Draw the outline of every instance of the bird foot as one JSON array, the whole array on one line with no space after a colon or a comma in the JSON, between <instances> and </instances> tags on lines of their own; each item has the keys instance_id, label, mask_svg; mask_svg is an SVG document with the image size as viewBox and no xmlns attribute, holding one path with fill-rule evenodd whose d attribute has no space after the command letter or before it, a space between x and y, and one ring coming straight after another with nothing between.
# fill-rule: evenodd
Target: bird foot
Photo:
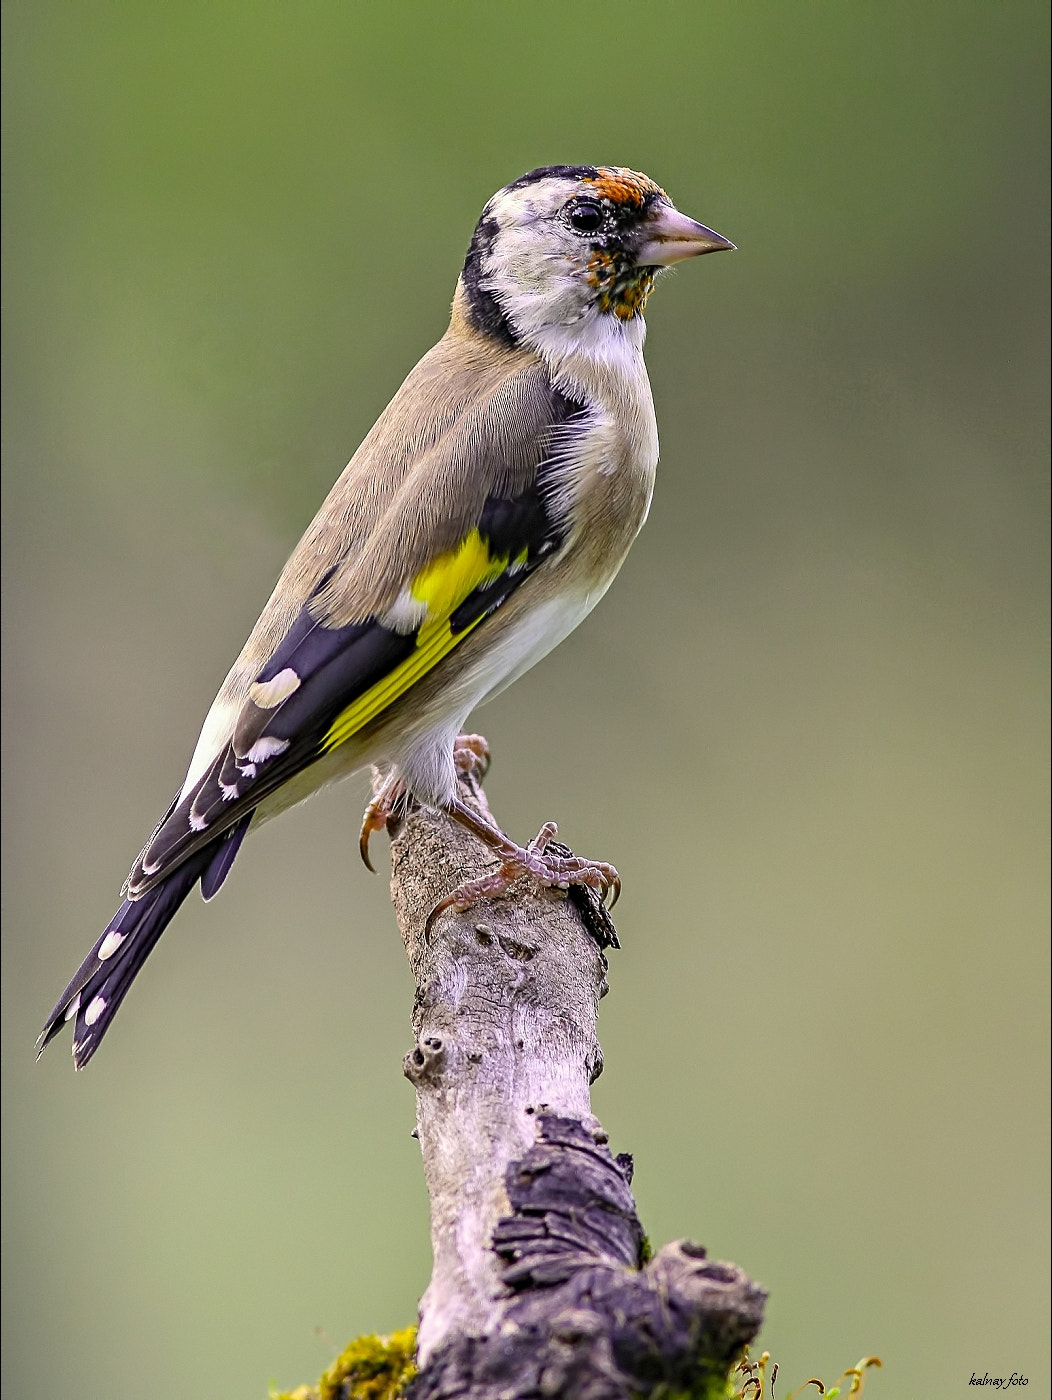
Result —
<instances>
[{"instance_id":1,"label":"bird foot","mask_svg":"<svg viewBox=\"0 0 1052 1400\"><path fill-rule=\"evenodd\" d=\"M454 742L453 751L454 765L458 774L479 783L485 776L490 765L491 757L490 746L484 736L476 734L459 734Z\"/></svg>"},{"instance_id":2,"label":"bird foot","mask_svg":"<svg viewBox=\"0 0 1052 1400\"><path fill-rule=\"evenodd\" d=\"M359 850L363 863L371 872L376 873L369 854L369 844L373 834L385 829L393 818L404 814L409 800L408 787L400 777L395 776L388 779L365 808L359 838Z\"/></svg>"},{"instance_id":3,"label":"bird foot","mask_svg":"<svg viewBox=\"0 0 1052 1400\"><path fill-rule=\"evenodd\" d=\"M502 864L490 874L462 884L436 904L425 921L425 936L429 935L436 919L448 909L464 912L482 901L501 897L520 876L528 874L543 888L568 890L571 885L582 885L598 892L602 899L610 892L612 906L620 895L621 883L616 868L607 862L594 861L568 854L549 852L547 848L557 833L555 822L546 822L528 847L520 847L462 803L455 801L446 809L448 814L467 828L500 856Z\"/></svg>"},{"instance_id":4,"label":"bird foot","mask_svg":"<svg viewBox=\"0 0 1052 1400\"><path fill-rule=\"evenodd\" d=\"M391 820L404 817L410 800L408 788L400 777L391 776L365 808L359 838L359 849L363 862L370 871L376 873L369 854L369 846L372 835L385 829ZM453 750L454 767L457 773L475 783L479 783L485 776L491 760L491 752L487 740L479 734L459 734L454 741Z\"/></svg>"}]
</instances>

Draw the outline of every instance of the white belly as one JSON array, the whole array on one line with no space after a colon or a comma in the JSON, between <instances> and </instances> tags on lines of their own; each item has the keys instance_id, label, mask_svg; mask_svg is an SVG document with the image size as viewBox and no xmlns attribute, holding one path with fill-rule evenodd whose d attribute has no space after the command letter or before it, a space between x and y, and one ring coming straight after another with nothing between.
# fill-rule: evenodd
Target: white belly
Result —
<instances>
[{"instance_id":1,"label":"white belly","mask_svg":"<svg viewBox=\"0 0 1052 1400\"><path fill-rule=\"evenodd\" d=\"M447 696L450 705L441 718L434 720L409 741L401 753L391 753L391 758L418 799L440 805L454 794L456 782L452 758L453 742L473 710L505 689L562 641L588 614L605 591L605 587L590 594L555 598L536 605L527 613L520 615L507 634L492 641L484 653L449 685Z\"/></svg>"}]
</instances>

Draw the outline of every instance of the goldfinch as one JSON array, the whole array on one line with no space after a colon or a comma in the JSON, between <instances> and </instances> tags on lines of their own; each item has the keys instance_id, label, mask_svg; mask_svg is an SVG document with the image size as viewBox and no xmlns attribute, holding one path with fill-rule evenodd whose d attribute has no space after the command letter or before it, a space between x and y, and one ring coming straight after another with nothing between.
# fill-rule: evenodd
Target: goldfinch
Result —
<instances>
[{"instance_id":1,"label":"goldfinch","mask_svg":"<svg viewBox=\"0 0 1052 1400\"><path fill-rule=\"evenodd\" d=\"M484 821L456 796L456 764L477 761L479 746L459 733L476 705L498 693L558 644L590 612L610 585L648 513L659 452L654 407L643 357L644 309L658 271L679 260L735 246L676 210L664 191L643 174L616 167L552 166L532 171L498 191L486 205L471 238L446 333L413 369L347 466L288 562L259 620L208 713L183 784L130 870L123 903L63 993L40 1034L40 1050L71 1020L76 1068L93 1056L139 969L187 895L198 882L206 901L218 892L248 831L340 777L376 764L388 777L363 824L362 849L404 795L448 813L499 855L497 874L456 890L439 906L465 908L527 870L543 886L583 883L605 894L620 887L614 867L548 851L552 823L525 849Z\"/></svg>"}]
</instances>

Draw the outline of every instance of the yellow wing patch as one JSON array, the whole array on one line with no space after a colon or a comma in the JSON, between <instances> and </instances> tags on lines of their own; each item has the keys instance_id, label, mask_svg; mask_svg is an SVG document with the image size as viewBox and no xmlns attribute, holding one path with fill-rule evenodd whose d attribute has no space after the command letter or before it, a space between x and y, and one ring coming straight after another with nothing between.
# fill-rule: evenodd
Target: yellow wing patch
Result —
<instances>
[{"instance_id":1,"label":"yellow wing patch","mask_svg":"<svg viewBox=\"0 0 1052 1400\"><path fill-rule=\"evenodd\" d=\"M427 606L427 618L419 629L414 652L344 710L335 720L322 741L322 751L327 752L346 741L386 709L455 647L481 621L481 617L454 634L449 618L475 589L493 582L508 568L509 555L493 556L475 527L456 548L441 555L419 572L410 585L410 592L417 601ZM515 561L525 562L526 550Z\"/></svg>"},{"instance_id":2,"label":"yellow wing patch","mask_svg":"<svg viewBox=\"0 0 1052 1400\"><path fill-rule=\"evenodd\" d=\"M419 573L410 586L410 591L414 598L428 606L428 623L437 618L448 618L455 609L476 588L495 581L508 565L508 556L494 558L475 527L456 549L441 555Z\"/></svg>"}]
</instances>

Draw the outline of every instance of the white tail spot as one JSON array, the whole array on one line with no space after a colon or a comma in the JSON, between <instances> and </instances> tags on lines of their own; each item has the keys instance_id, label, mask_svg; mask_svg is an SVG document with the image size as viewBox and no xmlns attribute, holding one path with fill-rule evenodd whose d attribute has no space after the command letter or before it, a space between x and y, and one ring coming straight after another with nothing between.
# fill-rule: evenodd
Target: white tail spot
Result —
<instances>
[{"instance_id":1,"label":"white tail spot","mask_svg":"<svg viewBox=\"0 0 1052 1400\"><path fill-rule=\"evenodd\" d=\"M80 1008L81 1002L81 995L79 992L69 1004L64 1014L64 1021L68 1022L76 1016Z\"/></svg>"},{"instance_id":2,"label":"white tail spot","mask_svg":"<svg viewBox=\"0 0 1052 1400\"><path fill-rule=\"evenodd\" d=\"M106 1008L107 1003L103 996L97 995L89 1004L85 1012L84 1020L87 1026L92 1026L99 1020Z\"/></svg>"},{"instance_id":3,"label":"white tail spot","mask_svg":"<svg viewBox=\"0 0 1052 1400\"><path fill-rule=\"evenodd\" d=\"M100 961L106 961L117 951L125 939L127 935L117 930L110 930L106 935L99 948L97 955Z\"/></svg>"}]
</instances>

